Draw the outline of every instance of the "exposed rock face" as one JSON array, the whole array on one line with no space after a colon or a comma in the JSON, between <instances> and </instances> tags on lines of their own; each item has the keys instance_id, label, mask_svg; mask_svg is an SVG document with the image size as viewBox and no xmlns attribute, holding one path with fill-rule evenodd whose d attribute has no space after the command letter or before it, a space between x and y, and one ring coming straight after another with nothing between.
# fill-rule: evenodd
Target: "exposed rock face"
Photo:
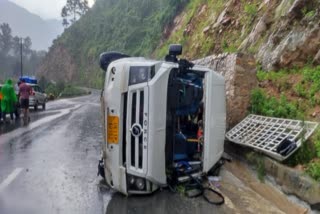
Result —
<instances>
[{"instance_id":1,"label":"exposed rock face","mask_svg":"<svg viewBox=\"0 0 320 214\"><path fill-rule=\"evenodd\" d=\"M248 108L250 104L250 93L253 88L257 87L258 83L256 76L256 65L255 60L252 56L244 54L239 53L237 54L224 54L216 56L213 55L202 59L196 60L195 63L201 65L206 66L217 72L225 77L226 83L227 110L227 128L230 129L239 122L246 116Z\"/></svg>"},{"instance_id":2,"label":"exposed rock face","mask_svg":"<svg viewBox=\"0 0 320 214\"><path fill-rule=\"evenodd\" d=\"M310 29L298 29L292 30L283 37L278 35L282 32L276 32L268 38L268 42L263 45L257 55L257 57L262 63L263 67L267 70L275 70L286 67L302 67L310 59L317 59L317 54L320 48L320 27L316 26ZM278 40L282 37L281 41Z\"/></svg>"},{"instance_id":3,"label":"exposed rock face","mask_svg":"<svg viewBox=\"0 0 320 214\"><path fill-rule=\"evenodd\" d=\"M319 56L317 54L320 48L320 23L318 18L319 14L319 11L314 10L312 1L300 0L296 0L290 4L290 1L282 0L281 4L277 8L273 17L271 10L267 11L258 23L249 37L247 44L251 42L256 42L255 38L259 35L266 32L267 38L261 46L256 54L257 61L260 62L265 70L277 70L283 68L303 67L307 63L312 61L318 63ZM271 25L275 26L273 30L266 27L268 23L262 18L266 16L271 17L272 19L269 18Z\"/></svg>"},{"instance_id":4,"label":"exposed rock face","mask_svg":"<svg viewBox=\"0 0 320 214\"><path fill-rule=\"evenodd\" d=\"M210 2L199 4L198 11L192 17L185 16L185 20L181 18L181 24L186 23L183 42L186 48L184 52L186 58L192 59L196 59L207 54L219 54L225 52L240 52L253 54L258 63L262 65L263 70L267 71L302 67L311 62L318 65L320 61L320 0L261 0L253 2L251 1L228 0L219 6L212 6ZM178 38L173 30L168 38L175 43Z\"/></svg>"}]
</instances>

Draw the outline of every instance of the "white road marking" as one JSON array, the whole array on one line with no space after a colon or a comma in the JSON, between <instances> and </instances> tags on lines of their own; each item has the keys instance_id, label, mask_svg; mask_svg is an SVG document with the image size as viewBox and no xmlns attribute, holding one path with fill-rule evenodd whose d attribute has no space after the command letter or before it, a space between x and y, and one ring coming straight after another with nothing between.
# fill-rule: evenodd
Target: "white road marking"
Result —
<instances>
[{"instance_id":1,"label":"white road marking","mask_svg":"<svg viewBox=\"0 0 320 214\"><path fill-rule=\"evenodd\" d=\"M17 168L3 181L0 185L0 192L2 192L9 184L10 186L10 183L14 181L16 177L20 174L23 169L24 168Z\"/></svg>"}]
</instances>

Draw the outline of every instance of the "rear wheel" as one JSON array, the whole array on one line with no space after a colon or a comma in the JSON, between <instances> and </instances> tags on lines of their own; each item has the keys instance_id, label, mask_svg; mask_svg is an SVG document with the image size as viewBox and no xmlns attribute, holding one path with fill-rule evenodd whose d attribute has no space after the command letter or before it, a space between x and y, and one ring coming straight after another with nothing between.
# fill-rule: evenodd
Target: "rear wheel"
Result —
<instances>
[{"instance_id":1,"label":"rear wheel","mask_svg":"<svg viewBox=\"0 0 320 214\"><path fill-rule=\"evenodd\" d=\"M38 109L38 101L36 101L34 106L34 110L37 111Z\"/></svg>"},{"instance_id":2,"label":"rear wheel","mask_svg":"<svg viewBox=\"0 0 320 214\"><path fill-rule=\"evenodd\" d=\"M45 101L42 105L42 109L45 110L46 109L46 105Z\"/></svg>"}]
</instances>

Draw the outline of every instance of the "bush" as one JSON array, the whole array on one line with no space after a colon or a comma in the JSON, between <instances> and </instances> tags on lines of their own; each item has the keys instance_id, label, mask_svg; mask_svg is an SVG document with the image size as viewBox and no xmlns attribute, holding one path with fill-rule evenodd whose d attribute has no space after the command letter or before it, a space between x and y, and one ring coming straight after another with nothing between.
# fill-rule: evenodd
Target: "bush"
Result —
<instances>
[{"instance_id":1,"label":"bush","mask_svg":"<svg viewBox=\"0 0 320 214\"><path fill-rule=\"evenodd\" d=\"M276 97L271 97L267 96L265 92L262 89L259 88L255 89L251 92L251 113L264 115L267 116L285 118L290 118L295 119L300 118L302 114L299 111L297 107L294 103L289 102L285 96L286 95L281 95L280 99L274 98Z\"/></svg>"},{"instance_id":2,"label":"bush","mask_svg":"<svg viewBox=\"0 0 320 214\"><path fill-rule=\"evenodd\" d=\"M258 10L256 5L254 4L246 4L244 8L245 13L246 13L252 17L253 17L257 14Z\"/></svg>"},{"instance_id":3,"label":"bush","mask_svg":"<svg viewBox=\"0 0 320 214\"><path fill-rule=\"evenodd\" d=\"M84 89L69 85L67 87L66 86L62 92L61 91L60 97L71 97L85 95L89 93Z\"/></svg>"},{"instance_id":4,"label":"bush","mask_svg":"<svg viewBox=\"0 0 320 214\"><path fill-rule=\"evenodd\" d=\"M307 97L307 94L305 89L301 83L298 83L294 88L295 93L299 96L304 98Z\"/></svg>"},{"instance_id":5,"label":"bush","mask_svg":"<svg viewBox=\"0 0 320 214\"><path fill-rule=\"evenodd\" d=\"M309 141L306 141L302 143L302 144L298 151L297 151L285 161L285 165L286 164L290 166L295 166L299 164L308 164L315 156L314 148L313 143Z\"/></svg>"},{"instance_id":6,"label":"bush","mask_svg":"<svg viewBox=\"0 0 320 214\"><path fill-rule=\"evenodd\" d=\"M309 175L316 180L320 182L320 163L319 161L317 162L311 163L307 165L306 171L308 175Z\"/></svg>"},{"instance_id":7,"label":"bush","mask_svg":"<svg viewBox=\"0 0 320 214\"><path fill-rule=\"evenodd\" d=\"M316 154L319 159L320 157L320 128L318 128L312 138L313 143L314 142Z\"/></svg>"},{"instance_id":8,"label":"bush","mask_svg":"<svg viewBox=\"0 0 320 214\"><path fill-rule=\"evenodd\" d=\"M50 83L46 88L45 92L49 95L51 94L52 95L55 97L71 97L84 95L88 94L87 90L71 85L67 85L63 82L59 82L56 84Z\"/></svg>"}]
</instances>

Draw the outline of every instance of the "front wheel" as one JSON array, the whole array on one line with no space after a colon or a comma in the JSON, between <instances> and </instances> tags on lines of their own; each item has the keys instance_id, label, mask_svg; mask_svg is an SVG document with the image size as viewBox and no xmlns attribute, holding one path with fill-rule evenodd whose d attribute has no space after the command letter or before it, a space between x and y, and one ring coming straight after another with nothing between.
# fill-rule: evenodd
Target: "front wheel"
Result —
<instances>
[{"instance_id":1,"label":"front wheel","mask_svg":"<svg viewBox=\"0 0 320 214\"><path fill-rule=\"evenodd\" d=\"M99 175L105 179L104 163L103 159L102 158L100 161L99 159L98 167L98 171L97 176L99 176Z\"/></svg>"},{"instance_id":2,"label":"front wheel","mask_svg":"<svg viewBox=\"0 0 320 214\"><path fill-rule=\"evenodd\" d=\"M42 109L45 110L46 108L46 103L43 103L42 105Z\"/></svg>"}]
</instances>

